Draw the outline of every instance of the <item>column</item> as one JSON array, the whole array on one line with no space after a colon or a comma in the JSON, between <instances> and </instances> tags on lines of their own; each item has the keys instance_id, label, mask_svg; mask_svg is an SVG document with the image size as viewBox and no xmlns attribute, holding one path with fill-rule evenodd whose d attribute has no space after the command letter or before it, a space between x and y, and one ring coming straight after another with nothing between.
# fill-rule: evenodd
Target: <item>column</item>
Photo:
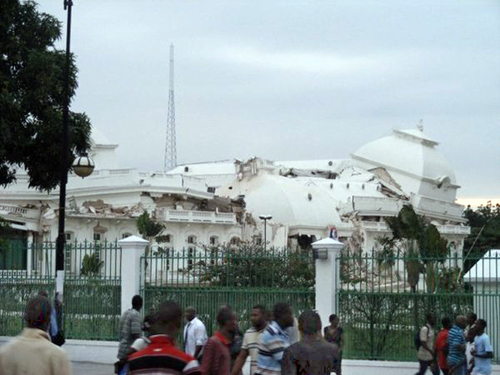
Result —
<instances>
[{"instance_id":1,"label":"column","mask_svg":"<svg viewBox=\"0 0 500 375\"><path fill-rule=\"evenodd\" d=\"M315 261L316 276L315 281L315 299L316 309L320 315L323 327L329 325L329 316L332 314L338 314L338 300L337 296L339 281L339 263L337 259L344 244L336 240L330 238L326 238L312 243L313 250L313 254Z\"/></svg>"},{"instance_id":2,"label":"column","mask_svg":"<svg viewBox=\"0 0 500 375\"><path fill-rule=\"evenodd\" d=\"M121 310L122 314L131 307L132 297L140 292L140 279L141 269L140 258L145 254L145 250L150 241L148 241L136 236L131 236L117 242L122 249L121 266Z\"/></svg>"}]
</instances>

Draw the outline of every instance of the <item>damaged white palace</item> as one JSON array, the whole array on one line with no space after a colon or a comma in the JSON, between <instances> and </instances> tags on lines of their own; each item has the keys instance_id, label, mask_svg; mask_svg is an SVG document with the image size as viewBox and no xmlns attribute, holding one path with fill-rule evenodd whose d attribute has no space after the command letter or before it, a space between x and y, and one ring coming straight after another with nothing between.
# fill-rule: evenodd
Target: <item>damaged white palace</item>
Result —
<instances>
[{"instance_id":1,"label":"damaged white palace","mask_svg":"<svg viewBox=\"0 0 500 375\"><path fill-rule=\"evenodd\" d=\"M340 160L272 161L254 158L244 162L240 161L195 164L180 166L168 173L147 173L118 167L115 151L118 146L109 142L96 129L93 134L93 146L90 155L95 161L96 169L92 175L84 179L70 175L67 190L67 241L113 241L137 233L136 218L147 210L155 220L165 223L166 246L177 249L188 248L195 249L205 244L218 244L242 241L263 243L264 223L258 216L268 215L266 241L269 246L307 247L312 241L332 235L364 251L370 251L378 245L376 239L389 231L383 217L396 215L404 203L411 203L417 213L424 215L435 224L457 253L462 250L464 237L470 232L462 216L463 207L454 203L458 187L452 168L436 148L438 143L426 136L421 128L406 130L394 130L392 134L364 145L348 158ZM58 192L43 193L27 187L27 177L18 172L18 182L0 191L0 216L10 222L15 231L12 235L26 243L55 240L57 235Z\"/></svg>"}]
</instances>

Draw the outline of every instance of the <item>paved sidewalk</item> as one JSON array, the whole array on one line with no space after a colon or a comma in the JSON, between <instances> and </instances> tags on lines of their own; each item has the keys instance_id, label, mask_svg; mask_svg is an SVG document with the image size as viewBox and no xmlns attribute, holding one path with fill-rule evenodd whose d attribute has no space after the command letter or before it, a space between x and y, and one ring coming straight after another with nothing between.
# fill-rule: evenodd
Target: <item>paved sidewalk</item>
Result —
<instances>
[{"instance_id":1,"label":"paved sidewalk","mask_svg":"<svg viewBox=\"0 0 500 375\"><path fill-rule=\"evenodd\" d=\"M72 362L73 375L114 375L114 365L109 365L101 364L86 362ZM247 361L243 369L243 375L249 375L249 361Z\"/></svg>"},{"instance_id":2,"label":"paved sidewalk","mask_svg":"<svg viewBox=\"0 0 500 375\"><path fill-rule=\"evenodd\" d=\"M114 365L107 365L99 364L84 362L72 362L73 375L114 375Z\"/></svg>"}]
</instances>

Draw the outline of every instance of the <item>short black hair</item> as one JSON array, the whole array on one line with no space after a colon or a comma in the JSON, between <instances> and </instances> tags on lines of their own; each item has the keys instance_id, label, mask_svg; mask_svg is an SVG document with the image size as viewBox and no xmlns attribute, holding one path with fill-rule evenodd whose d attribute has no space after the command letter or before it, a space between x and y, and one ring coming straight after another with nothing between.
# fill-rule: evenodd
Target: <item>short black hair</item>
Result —
<instances>
[{"instance_id":1,"label":"short black hair","mask_svg":"<svg viewBox=\"0 0 500 375\"><path fill-rule=\"evenodd\" d=\"M153 324L157 322L159 319L159 313L156 311L151 311L149 314L144 317L143 328L144 331L149 331L149 330Z\"/></svg>"},{"instance_id":2,"label":"short black hair","mask_svg":"<svg viewBox=\"0 0 500 375\"><path fill-rule=\"evenodd\" d=\"M432 312L430 312L426 314L426 321L430 321L428 320L432 319L435 321L436 319L436 315Z\"/></svg>"},{"instance_id":3,"label":"short black hair","mask_svg":"<svg viewBox=\"0 0 500 375\"><path fill-rule=\"evenodd\" d=\"M132 306L134 309L138 309L142 308L143 304L143 300L141 296L139 295L134 295L132 299Z\"/></svg>"},{"instance_id":4,"label":"short black hair","mask_svg":"<svg viewBox=\"0 0 500 375\"><path fill-rule=\"evenodd\" d=\"M46 329L50 320L51 309L51 305L47 297L41 295L37 295L29 300L27 303L24 318L28 327L35 328Z\"/></svg>"},{"instance_id":5,"label":"short black hair","mask_svg":"<svg viewBox=\"0 0 500 375\"><path fill-rule=\"evenodd\" d=\"M162 303L159 307L156 318L160 323L164 324L168 324L176 321L180 321L182 318L182 310L180 306L175 301L169 300Z\"/></svg>"},{"instance_id":6,"label":"short black hair","mask_svg":"<svg viewBox=\"0 0 500 375\"><path fill-rule=\"evenodd\" d=\"M310 310L306 310L300 315L298 320L299 322L299 327L303 330L304 334L309 334L307 335L316 334L317 332L321 332L321 328L322 326L320 317L318 313L314 311Z\"/></svg>"},{"instance_id":7,"label":"short black hair","mask_svg":"<svg viewBox=\"0 0 500 375\"><path fill-rule=\"evenodd\" d=\"M282 317L292 312L292 310L291 306L287 303L281 302L279 302L274 305L273 310L273 316L274 320L278 320Z\"/></svg>"},{"instance_id":8,"label":"short black hair","mask_svg":"<svg viewBox=\"0 0 500 375\"><path fill-rule=\"evenodd\" d=\"M338 316L335 314L331 314L329 317L329 322L332 323L333 323L333 322Z\"/></svg>"},{"instance_id":9,"label":"short black hair","mask_svg":"<svg viewBox=\"0 0 500 375\"><path fill-rule=\"evenodd\" d=\"M467 314L467 318L469 318L469 317L475 321L477 320L477 315L473 312L471 312Z\"/></svg>"},{"instance_id":10,"label":"short black hair","mask_svg":"<svg viewBox=\"0 0 500 375\"><path fill-rule=\"evenodd\" d=\"M253 305L252 309L257 309L261 310L262 313L265 313L267 310L264 305L259 304L254 306Z\"/></svg>"},{"instance_id":11,"label":"short black hair","mask_svg":"<svg viewBox=\"0 0 500 375\"><path fill-rule=\"evenodd\" d=\"M444 329L445 328L451 328L453 326L452 321L448 316L446 316L442 318L441 323Z\"/></svg>"},{"instance_id":12,"label":"short black hair","mask_svg":"<svg viewBox=\"0 0 500 375\"><path fill-rule=\"evenodd\" d=\"M487 326L487 322L483 319L477 319L475 323L477 325L481 326L482 328L486 328Z\"/></svg>"},{"instance_id":13,"label":"short black hair","mask_svg":"<svg viewBox=\"0 0 500 375\"><path fill-rule=\"evenodd\" d=\"M223 306L219 311L216 318L217 322L220 327L224 326L227 322L233 319L234 313L230 306Z\"/></svg>"}]
</instances>

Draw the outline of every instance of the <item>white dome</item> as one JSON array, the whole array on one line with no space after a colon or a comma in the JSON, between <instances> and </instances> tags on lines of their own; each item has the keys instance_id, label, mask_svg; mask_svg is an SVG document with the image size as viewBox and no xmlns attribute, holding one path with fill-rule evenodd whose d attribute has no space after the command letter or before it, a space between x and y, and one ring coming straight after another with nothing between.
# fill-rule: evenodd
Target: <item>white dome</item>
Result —
<instances>
[{"instance_id":1,"label":"white dome","mask_svg":"<svg viewBox=\"0 0 500 375\"><path fill-rule=\"evenodd\" d=\"M393 171L419 178L427 178L436 181L442 181L452 185L456 185L456 181L453 169L443 156L435 147L439 143L429 138L422 130L418 129L400 130L394 130L392 136L387 136L369 143L363 146L352 155L353 159L362 163L385 168L389 171Z\"/></svg>"},{"instance_id":2,"label":"white dome","mask_svg":"<svg viewBox=\"0 0 500 375\"><path fill-rule=\"evenodd\" d=\"M271 174L263 173L250 179L241 181L234 181L230 188L221 189L220 195L236 196L240 194L245 194L246 209L257 217L261 214L269 214L273 216L272 222L290 225L322 227L326 229L328 225L337 224L341 221L337 211L338 202L321 186L308 179L293 179Z\"/></svg>"}]
</instances>

